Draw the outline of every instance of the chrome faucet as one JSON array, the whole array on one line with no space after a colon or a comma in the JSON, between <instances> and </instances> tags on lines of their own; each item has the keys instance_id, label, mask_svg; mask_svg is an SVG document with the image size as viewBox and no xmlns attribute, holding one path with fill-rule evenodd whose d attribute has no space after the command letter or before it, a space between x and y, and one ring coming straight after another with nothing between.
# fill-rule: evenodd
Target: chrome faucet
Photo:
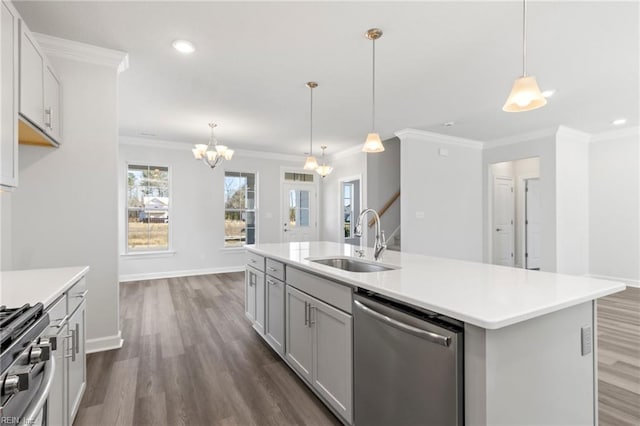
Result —
<instances>
[{"instance_id":1,"label":"chrome faucet","mask_svg":"<svg viewBox=\"0 0 640 426\"><path fill-rule=\"evenodd\" d=\"M376 224L375 233L374 256L374 260L378 260L382 253L387 247L386 242L384 231L381 231L380 218L378 214L375 210L368 208L361 212L357 220L354 234L358 237L362 237L362 222L365 216L369 213L373 213L375 220L375 226Z\"/></svg>"}]
</instances>

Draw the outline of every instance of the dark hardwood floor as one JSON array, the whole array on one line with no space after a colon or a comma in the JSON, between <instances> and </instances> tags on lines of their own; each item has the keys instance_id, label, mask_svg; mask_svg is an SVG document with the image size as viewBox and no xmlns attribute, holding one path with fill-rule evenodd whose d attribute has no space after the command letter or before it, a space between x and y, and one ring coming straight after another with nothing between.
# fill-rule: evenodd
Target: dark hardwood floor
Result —
<instances>
[{"instance_id":1,"label":"dark hardwood floor","mask_svg":"<svg viewBox=\"0 0 640 426\"><path fill-rule=\"evenodd\" d=\"M244 316L244 272L138 282L121 284L120 305L121 324L125 343L122 349L89 355L87 389L75 422L76 426L97 425L339 425L338 421L273 351L258 337Z\"/></svg>"},{"instance_id":2,"label":"dark hardwood floor","mask_svg":"<svg viewBox=\"0 0 640 426\"><path fill-rule=\"evenodd\" d=\"M640 426L640 288L629 288L624 291L598 300L598 354L599 394L599 422L601 426Z\"/></svg>"},{"instance_id":3,"label":"dark hardwood floor","mask_svg":"<svg viewBox=\"0 0 640 426\"><path fill-rule=\"evenodd\" d=\"M87 389L75 422L75 426L96 425L334 425L341 424L307 388L276 354L258 337L244 317L244 272L138 282L121 284L121 323L125 342L122 349L89 355ZM629 288L624 292L601 299L598 306L599 414L601 426L640 425L640 289Z\"/></svg>"}]
</instances>

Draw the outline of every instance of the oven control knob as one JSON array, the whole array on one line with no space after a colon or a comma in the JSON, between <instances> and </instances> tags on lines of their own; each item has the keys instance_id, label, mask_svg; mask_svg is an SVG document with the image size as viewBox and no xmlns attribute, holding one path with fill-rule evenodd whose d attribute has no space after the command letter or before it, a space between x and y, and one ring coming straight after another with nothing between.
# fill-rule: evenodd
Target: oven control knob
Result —
<instances>
[{"instance_id":1,"label":"oven control knob","mask_svg":"<svg viewBox=\"0 0 640 426\"><path fill-rule=\"evenodd\" d=\"M53 351L57 350L57 336L45 336L47 337L42 337L38 340L38 344L41 345L48 345L50 346L50 350Z\"/></svg>"},{"instance_id":2,"label":"oven control knob","mask_svg":"<svg viewBox=\"0 0 640 426\"><path fill-rule=\"evenodd\" d=\"M15 394L22 391L27 390L29 386L29 373L25 371L21 372L9 374L4 378L2 385L2 395L8 395Z\"/></svg>"},{"instance_id":3,"label":"oven control knob","mask_svg":"<svg viewBox=\"0 0 640 426\"><path fill-rule=\"evenodd\" d=\"M37 364L41 362L48 361L50 358L50 345L36 345L32 346L29 356L29 362L32 364Z\"/></svg>"}]
</instances>

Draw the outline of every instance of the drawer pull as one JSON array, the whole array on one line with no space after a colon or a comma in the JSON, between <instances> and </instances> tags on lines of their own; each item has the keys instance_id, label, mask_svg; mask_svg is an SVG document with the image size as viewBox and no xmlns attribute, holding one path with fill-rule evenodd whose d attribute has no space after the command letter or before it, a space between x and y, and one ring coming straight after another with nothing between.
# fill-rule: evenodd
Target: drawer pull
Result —
<instances>
[{"instance_id":1,"label":"drawer pull","mask_svg":"<svg viewBox=\"0 0 640 426\"><path fill-rule=\"evenodd\" d=\"M267 280L267 283L272 285L276 285L276 282L272 280Z\"/></svg>"},{"instance_id":2,"label":"drawer pull","mask_svg":"<svg viewBox=\"0 0 640 426\"><path fill-rule=\"evenodd\" d=\"M256 263L256 260L251 258L248 260L252 263Z\"/></svg>"},{"instance_id":3,"label":"drawer pull","mask_svg":"<svg viewBox=\"0 0 640 426\"><path fill-rule=\"evenodd\" d=\"M267 267L268 270L274 272L279 270L276 268L271 267Z\"/></svg>"},{"instance_id":4,"label":"drawer pull","mask_svg":"<svg viewBox=\"0 0 640 426\"><path fill-rule=\"evenodd\" d=\"M72 297L77 298L84 298L88 294L88 290L86 290L81 293L77 293L72 295Z\"/></svg>"},{"instance_id":5,"label":"drawer pull","mask_svg":"<svg viewBox=\"0 0 640 426\"><path fill-rule=\"evenodd\" d=\"M61 328L65 326L68 321L69 317L68 315L64 315L66 316L61 319L57 321L60 321L56 324L55 324L50 325L55 328Z\"/></svg>"}]
</instances>

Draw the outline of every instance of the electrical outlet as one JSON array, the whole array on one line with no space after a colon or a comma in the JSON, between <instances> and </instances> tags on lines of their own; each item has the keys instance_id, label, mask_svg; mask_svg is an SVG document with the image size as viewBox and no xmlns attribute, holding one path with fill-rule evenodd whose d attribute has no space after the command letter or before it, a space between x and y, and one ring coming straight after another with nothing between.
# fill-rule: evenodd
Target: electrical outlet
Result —
<instances>
[{"instance_id":1,"label":"electrical outlet","mask_svg":"<svg viewBox=\"0 0 640 426\"><path fill-rule=\"evenodd\" d=\"M424 211L417 211L415 215L416 217L416 219L424 219L425 215Z\"/></svg>"},{"instance_id":2,"label":"electrical outlet","mask_svg":"<svg viewBox=\"0 0 640 426\"><path fill-rule=\"evenodd\" d=\"M444 157L448 157L449 156L449 152L448 149L444 148L439 148L438 152L440 156Z\"/></svg>"},{"instance_id":3,"label":"electrical outlet","mask_svg":"<svg viewBox=\"0 0 640 426\"><path fill-rule=\"evenodd\" d=\"M589 355L592 351L592 335L591 330L592 330L591 326L585 326L581 328L581 350L582 356Z\"/></svg>"}]
</instances>

